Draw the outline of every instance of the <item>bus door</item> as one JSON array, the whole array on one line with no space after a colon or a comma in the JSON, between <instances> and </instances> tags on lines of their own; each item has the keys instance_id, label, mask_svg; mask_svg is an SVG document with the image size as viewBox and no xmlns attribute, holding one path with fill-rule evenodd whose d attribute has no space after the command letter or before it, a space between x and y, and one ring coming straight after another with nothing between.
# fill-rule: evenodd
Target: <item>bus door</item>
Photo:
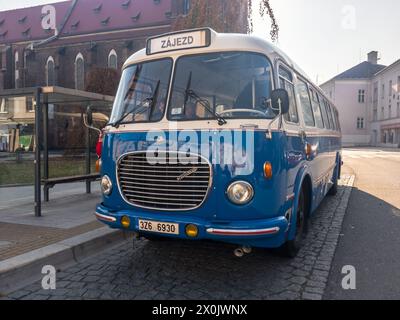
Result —
<instances>
[{"instance_id":1,"label":"bus door","mask_svg":"<svg viewBox=\"0 0 400 320\"><path fill-rule=\"evenodd\" d=\"M309 163L309 169L311 172L313 180L320 176L323 172L322 167L318 165L319 159L318 153L319 143L319 128L323 128L323 125L320 113L318 112L314 112L313 103L312 96L313 98L313 91L309 91L307 82L303 79L297 77L296 88L301 108L300 107L303 117L303 125L305 144L305 158Z\"/></svg>"},{"instance_id":2,"label":"bus door","mask_svg":"<svg viewBox=\"0 0 400 320\"><path fill-rule=\"evenodd\" d=\"M278 67L279 87L287 90L290 104L289 111L284 117L284 129L286 133L286 139L285 154L287 170L287 194L288 196L292 195L294 191L297 174L304 157L304 139L302 127L300 125L299 116L294 84L293 75L289 68L288 68L279 63Z\"/></svg>"}]
</instances>

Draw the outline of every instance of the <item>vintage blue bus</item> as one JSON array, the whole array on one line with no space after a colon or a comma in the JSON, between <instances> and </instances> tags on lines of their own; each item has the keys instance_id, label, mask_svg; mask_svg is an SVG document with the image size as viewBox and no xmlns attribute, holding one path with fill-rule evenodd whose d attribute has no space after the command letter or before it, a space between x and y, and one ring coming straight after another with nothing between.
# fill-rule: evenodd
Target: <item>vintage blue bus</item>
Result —
<instances>
[{"instance_id":1,"label":"vintage blue bus","mask_svg":"<svg viewBox=\"0 0 400 320\"><path fill-rule=\"evenodd\" d=\"M98 149L101 165L103 202L97 206L96 217L110 227L132 231L138 236L153 240L172 238L191 240L212 240L235 244L235 254L239 257L255 248L281 248L290 258L297 255L310 218L326 195L336 193L341 170L341 133L337 109L321 90L280 50L261 38L239 34L220 34L206 28L167 34L148 39L146 48L134 54L126 61L110 120L99 141Z\"/></svg>"}]
</instances>

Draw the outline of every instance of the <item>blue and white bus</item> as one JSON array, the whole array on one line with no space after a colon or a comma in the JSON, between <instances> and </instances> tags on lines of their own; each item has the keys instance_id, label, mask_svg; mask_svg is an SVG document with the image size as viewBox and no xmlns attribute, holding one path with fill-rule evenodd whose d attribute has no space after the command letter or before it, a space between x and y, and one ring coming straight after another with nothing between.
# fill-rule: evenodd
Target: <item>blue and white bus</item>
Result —
<instances>
[{"instance_id":1,"label":"blue and white bus","mask_svg":"<svg viewBox=\"0 0 400 320\"><path fill-rule=\"evenodd\" d=\"M98 148L101 164L103 202L97 206L96 217L110 227L134 232L139 236L152 240L170 238L190 240L212 240L235 244L235 254L239 257L255 248L282 248L288 256L294 257L300 249L308 220L327 194L336 194L341 168L341 133L337 109L319 88L280 50L261 38L239 34L220 34L210 29L197 29L162 35L148 39L146 48L132 55L125 63L120 84L109 123L103 131Z\"/></svg>"}]
</instances>

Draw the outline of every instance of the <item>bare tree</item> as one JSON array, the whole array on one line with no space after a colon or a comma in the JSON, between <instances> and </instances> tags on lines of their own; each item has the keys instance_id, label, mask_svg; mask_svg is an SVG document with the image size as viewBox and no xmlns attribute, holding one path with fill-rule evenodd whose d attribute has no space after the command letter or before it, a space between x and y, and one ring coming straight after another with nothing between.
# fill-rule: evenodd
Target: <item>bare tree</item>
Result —
<instances>
[{"instance_id":1,"label":"bare tree","mask_svg":"<svg viewBox=\"0 0 400 320\"><path fill-rule=\"evenodd\" d=\"M202 27L211 27L219 32L243 32L252 33L254 24L254 11L253 9L255 0L191 0L191 11L187 15L177 17L173 26L174 30L178 30ZM262 18L268 17L271 22L271 29L270 36L273 41L277 41L279 34L279 27L269 0L260 0L258 12Z\"/></svg>"},{"instance_id":2,"label":"bare tree","mask_svg":"<svg viewBox=\"0 0 400 320\"><path fill-rule=\"evenodd\" d=\"M115 69L111 68L94 68L87 74L86 81L87 84L85 90L91 92L114 96L116 93L120 76L119 72Z\"/></svg>"},{"instance_id":3,"label":"bare tree","mask_svg":"<svg viewBox=\"0 0 400 320\"><path fill-rule=\"evenodd\" d=\"M259 13L262 18L268 17L271 22L271 27L270 36L272 41L275 42L278 40L279 34L279 26L276 19L275 15L270 3L270 0L259 0ZM254 25L253 21L254 17L253 13L253 4L254 0L247 0L248 10L248 33L251 33L253 31Z\"/></svg>"},{"instance_id":4,"label":"bare tree","mask_svg":"<svg viewBox=\"0 0 400 320\"><path fill-rule=\"evenodd\" d=\"M260 13L261 17L263 17L267 16L270 18L271 22L271 31L270 33L272 41L274 41L278 40L279 34L279 27L275 17L274 11L272 9L270 2L270 0L261 0L260 5ZM248 2L251 3L251 0Z\"/></svg>"}]
</instances>

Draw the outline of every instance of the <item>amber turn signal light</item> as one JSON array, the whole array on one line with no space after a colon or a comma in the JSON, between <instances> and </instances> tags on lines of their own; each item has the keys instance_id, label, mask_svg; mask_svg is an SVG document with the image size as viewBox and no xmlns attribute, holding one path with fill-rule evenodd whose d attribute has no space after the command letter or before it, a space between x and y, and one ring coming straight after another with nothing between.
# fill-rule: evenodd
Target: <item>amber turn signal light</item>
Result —
<instances>
[{"instance_id":1,"label":"amber turn signal light","mask_svg":"<svg viewBox=\"0 0 400 320\"><path fill-rule=\"evenodd\" d=\"M96 161L96 165L95 169L98 174L101 170L101 159L99 159Z\"/></svg>"},{"instance_id":2,"label":"amber turn signal light","mask_svg":"<svg viewBox=\"0 0 400 320\"><path fill-rule=\"evenodd\" d=\"M121 223L124 228L128 229L130 226L131 222L129 217L127 216L123 216L121 219Z\"/></svg>"},{"instance_id":3,"label":"amber turn signal light","mask_svg":"<svg viewBox=\"0 0 400 320\"><path fill-rule=\"evenodd\" d=\"M270 162L265 162L264 166L263 170L264 168L264 177L267 179L272 179L273 174L272 165Z\"/></svg>"},{"instance_id":4,"label":"amber turn signal light","mask_svg":"<svg viewBox=\"0 0 400 320\"><path fill-rule=\"evenodd\" d=\"M305 148L306 156L309 157L312 155L312 148L311 144L307 143Z\"/></svg>"}]
</instances>

